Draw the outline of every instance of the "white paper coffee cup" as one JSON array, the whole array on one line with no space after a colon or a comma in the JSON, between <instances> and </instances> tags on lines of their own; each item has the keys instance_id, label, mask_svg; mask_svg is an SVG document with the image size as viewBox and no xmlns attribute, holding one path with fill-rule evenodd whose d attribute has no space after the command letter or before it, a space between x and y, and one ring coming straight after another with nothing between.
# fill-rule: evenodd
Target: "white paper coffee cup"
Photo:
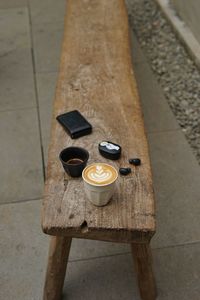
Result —
<instances>
[{"instance_id":1,"label":"white paper coffee cup","mask_svg":"<svg viewBox=\"0 0 200 300\"><path fill-rule=\"evenodd\" d=\"M88 166L84 169L82 173L82 177L84 181L84 186L86 194L88 198L94 205L99 206L103 206L107 204L111 198L114 192L115 184L116 181L118 177L118 173L116 169L112 166L108 164L104 163L95 163Z\"/></svg>"}]
</instances>

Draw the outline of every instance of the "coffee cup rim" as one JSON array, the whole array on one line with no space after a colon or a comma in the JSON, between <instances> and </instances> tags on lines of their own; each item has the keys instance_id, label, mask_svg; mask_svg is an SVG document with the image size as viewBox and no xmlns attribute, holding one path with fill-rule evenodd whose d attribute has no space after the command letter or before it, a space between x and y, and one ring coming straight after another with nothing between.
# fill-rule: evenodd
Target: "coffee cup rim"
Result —
<instances>
[{"instance_id":1,"label":"coffee cup rim","mask_svg":"<svg viewBox=\"0 0 200 300\"><path fill-rule=\"evenodd\" d=\"M113 166L107 163L101 162L99 163L93 163L85 167L82 172L82 177L85 182L92 186L100 187L107 186L108 186L114 183L117 179L119 175L117 169ZM116 179L113 179L110 183L102 184L98 184L92 183L88 180L85 178L84 174L85 170L94 165L106 165L112 168L113 168L113 171L114 169L116 175L115 178Z\"/></svg>"},{"instance_id":2,"label":"coffee cup rim","mask_svg":"<svg viewBox=\"0 0 200 300\"><path fill-rule=\"evenodd\" d=\"M60 152L59 156L60 160L64 165L69 165L69 166L73 165L68 163L62 159L62 154L67 151L71 150L75 150L77 149L81 151L85 154L86 154L86 158L79 164L76 164L78 165L76 166L81 165L88 161L89 157L89 152L85 149L81 147L74 146L70 146L65 148Z\"/></svg>"}]
</instances>

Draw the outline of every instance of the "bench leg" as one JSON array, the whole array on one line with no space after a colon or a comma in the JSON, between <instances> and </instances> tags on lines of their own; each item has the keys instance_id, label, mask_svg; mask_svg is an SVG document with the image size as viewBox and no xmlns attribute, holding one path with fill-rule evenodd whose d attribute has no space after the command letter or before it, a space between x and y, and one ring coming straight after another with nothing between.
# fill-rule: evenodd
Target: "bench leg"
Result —
<instances>
[{"instance_id":1,"label":"bench leg","mask_svg":"<svg viewBox=\"0 0 200 300\"><path fill-rule=\"evenodd\" d=\"M43 300L60 300L61 298L63 285L65 277L66 270L68 258L70 250L71 242L72 239L67 237L61 237L55 236L51 238L49 252L48 264L47 268L45 284L44 289Z\"/></svg>"},{"instance_id":2,"label":"bench leg","mask_svg":"<svg viewBox=\"0 0 200 300\"><path fill-rule=\"evenodd\" d=\"M141 297L142 300L155 300L156 298L156 286L153 272L152 267L152 260L151 249L149 244L140 244L134 243L132 244L131 244L133 259L134 259L137 275L139 288Z\"/></svg>"}]
</instances>

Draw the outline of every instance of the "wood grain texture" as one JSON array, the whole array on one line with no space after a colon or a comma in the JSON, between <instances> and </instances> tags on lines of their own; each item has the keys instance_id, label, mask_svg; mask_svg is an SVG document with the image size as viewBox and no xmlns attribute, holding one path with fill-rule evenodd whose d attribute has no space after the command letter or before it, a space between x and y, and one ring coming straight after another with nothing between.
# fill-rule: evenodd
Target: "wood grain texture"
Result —
<instances>
[{"instance_id":1,"label":"wood grain texture","mask_svg":"<svg viewBox=\"0 0 200 300\"><path fill-rule=\"evenodd\" d=\"M44 196L42 226L45 233L55 235L71 235L83 238L91 238L112 241L129 242L140 239L142 242L150 239L155 231L155 212L151 170L147 143L135 79L131 63L128 22L126 8L123 0L75 0L68 0L63 44L59 76L56 92L52 122L51 142L49 151L47 177ZM141 158L142 163L140 167L132 167L132 173L125 177L120 176L115 193L110 203L104 207L95 207L88 201L84 192L82 180L68 177L63 170L58 157L61 150L72 145L85 147L90 153L89 163L98 162L108 162L117 168L128 166L128 158L135 157ZM93 134L75 140L71 139L55 119L57 115L77 108L88 120L93 126ZM102 140L109 140L118 143L122 146L122 158L118 161L110 161L100 156L98 152L98 143Z\"/></svg>"},{"instance_id":2,"label":"wood grain texture","mask_svg":"<svg viewBox=\"0 0 200 300\"><path fill-rule=\"evenodd\" d=\"M49 252L48 266L47 268L45 284L44 289L43 300L59 300L61 299L62 291L63 286L65 277L66 270L71 243L72 238L62 237L51 237Z\"/></svg>"},{"instance_id":3,"label":"wood grain texture","mask_svg":"<svg viewBox=\"0 0 200 300\"><path fill-rule=\"evenodd\" d=\"M131 243L132 254L134 259L136 270L140 292L141 298L143 300L155 300L157 295L156 290L156 286L153 272L152 267L152 256L150 247L149 243L145 244L139 244L133 243L132 245Z\"/></svg>"}]
</instances>

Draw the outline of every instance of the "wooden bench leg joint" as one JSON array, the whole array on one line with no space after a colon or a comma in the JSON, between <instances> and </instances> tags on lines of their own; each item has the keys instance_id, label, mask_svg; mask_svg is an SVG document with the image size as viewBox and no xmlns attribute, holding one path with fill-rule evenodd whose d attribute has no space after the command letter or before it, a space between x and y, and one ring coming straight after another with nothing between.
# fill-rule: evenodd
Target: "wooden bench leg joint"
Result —
<instances>
[{"instance_id":1,"label":"wooden bench leg joint","mask_svg":"<svg viewBox=\"0 0 200 300\"><path fill-rule=\"evenodd\" d=\"M153 272L152 267L152 258L151 249L149 244L140 244L134 243L132 244L131 244L133 259L134 259L138 282L141 298L143 300L155 300L157 295L156 290L156 286Z\"/></svg>"},{"instance_id":2,"label":"wooden bench leg joint","mask_svg":"<svg viewBox=\"0 0 200 300\"><path fill-rule=\"evenodd\" d=\"M55 236L51 238L49 252L48 264L47 268L45 284L43 298L43 300L60 300L61 298L62 292L65 276L68 259L72 239L67 237L59 237Z\"/></svg>"}]
</instances>

